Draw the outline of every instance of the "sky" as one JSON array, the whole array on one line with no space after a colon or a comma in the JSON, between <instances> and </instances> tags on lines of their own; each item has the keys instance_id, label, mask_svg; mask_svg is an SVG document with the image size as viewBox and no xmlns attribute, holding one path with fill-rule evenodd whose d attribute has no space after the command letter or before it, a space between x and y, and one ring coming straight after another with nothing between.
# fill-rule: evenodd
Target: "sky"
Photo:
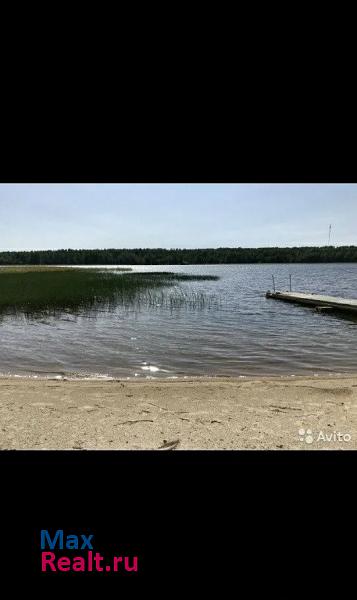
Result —
<instances>
[{"instance_id":1,"label":"sky","mask_svg":"<svg viewBox=\"0 0 357 600\"><path fill-rule=\"evenodd\" d=\"M332 224L331 245L357 245L357 184L0 184L0 250L16 250L78 248L142 248L157 247L168 248L243 247L328 245L329 224Z\"/></svg>"}]
</instances>

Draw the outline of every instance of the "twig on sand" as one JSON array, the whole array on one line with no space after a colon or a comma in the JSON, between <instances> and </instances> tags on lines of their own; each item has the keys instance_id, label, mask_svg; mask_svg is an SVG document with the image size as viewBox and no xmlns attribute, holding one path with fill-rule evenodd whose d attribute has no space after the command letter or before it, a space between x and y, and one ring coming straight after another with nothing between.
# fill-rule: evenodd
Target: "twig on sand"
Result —
<instances>
[{"instance_id":1,"label":"twig on sand","mask_svg":"<svg viewBox=\"0 0 357 600\"><path fill-rule=\"evenodd\" d=\"M169 442L165 440L164 441L163 445L162 445L157 449L169 450L173 450L177 447L180 442L179 438L178 440L176 440Z\"/></svg>"},{"instance_id":2,"label":"twig on sand","mask_svg":"<svg viewBox=\"0 0 357 600\"><path fill-rule=\"evenodd\" d=\"M154 422L153 420L149 419L141 419L139 420L130 420L122 422L120 422L114 425L114 426L130 424L130 425L133 424L144 422Z\"/></svg>"}]
</instances>

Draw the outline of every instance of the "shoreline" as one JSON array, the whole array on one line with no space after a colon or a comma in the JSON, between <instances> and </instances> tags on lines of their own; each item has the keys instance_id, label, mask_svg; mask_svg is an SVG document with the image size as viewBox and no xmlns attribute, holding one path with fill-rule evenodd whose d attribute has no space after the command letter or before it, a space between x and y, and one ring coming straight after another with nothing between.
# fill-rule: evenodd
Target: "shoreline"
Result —
<instances>
[{"instance_id":1,"label":"shoreline","mask_svg":"<svg viewBox=\"0 0 357 600\"><path fill-rule=\"evenodd\" d=\"M174 378L69 378L30 376L0 376L0 449L125 449L132 450L168 448L184 449L302 449L357 449L357 374L334 374L221 377L189 376ZM299 433L299 429L306 429L303 437Z\"/></svg>"},{"instance_id":2,"label":"shoreline","mask_svg":"<svg viewBox=\"0 0 357 600\"><path fill-rule=\"evenodd\" d=\"M357 377L357 373L321 371L317 373L293 374L267 374L233 375L173 375L169 376L157 375L124 376L96 375L77 375L79 376L63 375L23 374L15 373L0 373L0 382L4 380L15 381L19 380L56 381L68 381L79 382L83 381L102 382L146 382L150 381L161 382L168 382L207 381L221 380L228 381L257 380L274 380L287 379L296 380L300 379L331 378L341 379L346 378L353 378Z\"/></svg>"}]
</instances>

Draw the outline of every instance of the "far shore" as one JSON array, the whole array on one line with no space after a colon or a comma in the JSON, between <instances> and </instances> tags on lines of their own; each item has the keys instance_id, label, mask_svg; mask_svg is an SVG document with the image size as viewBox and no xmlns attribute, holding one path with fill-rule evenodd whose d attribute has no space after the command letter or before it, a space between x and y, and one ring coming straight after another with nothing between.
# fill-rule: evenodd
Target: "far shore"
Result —
<instances>
[{"instance_id":1,"label":"far shore","mask_svg":"<svg viewBox=\"0 0 357 600\"><path fill-rule=\"evenodd\" d=\"M194 378L138 380L67 380L0 377L0 449L123 449L134 450L171 449L301 449L357 449L357 375L306 377Z\"/></svg>"}]
</instances>

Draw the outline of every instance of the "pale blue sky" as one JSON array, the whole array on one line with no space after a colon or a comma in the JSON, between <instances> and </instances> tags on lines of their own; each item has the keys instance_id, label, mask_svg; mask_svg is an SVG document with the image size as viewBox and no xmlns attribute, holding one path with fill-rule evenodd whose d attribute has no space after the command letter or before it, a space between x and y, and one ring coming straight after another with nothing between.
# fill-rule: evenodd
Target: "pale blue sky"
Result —
<instances>
[{"instance_id":1,"label":"pale blue sky","mask_svg":"<svg viewBox=\"0 0 357 600\"><path fill-rule=\"evenodd\" d=\"M254 247L267 246L326 245L328 240L328 226L332 223L331 245L357 245L357 184L137 184L0 184L0 250L75 248L128 248L141 247L190 248L230 246Z\"/></svg>"}]
</instances>

